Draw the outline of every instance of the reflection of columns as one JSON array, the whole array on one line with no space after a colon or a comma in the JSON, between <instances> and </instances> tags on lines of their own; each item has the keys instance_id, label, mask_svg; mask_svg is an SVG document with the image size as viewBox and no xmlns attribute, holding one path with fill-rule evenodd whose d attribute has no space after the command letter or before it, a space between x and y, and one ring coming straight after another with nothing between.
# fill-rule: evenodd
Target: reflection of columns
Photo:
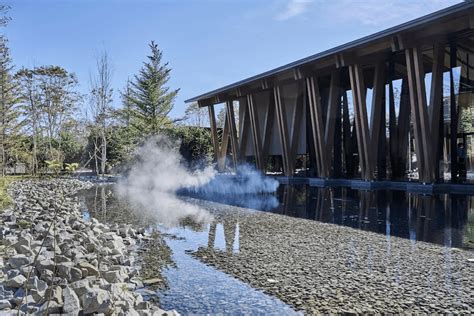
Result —
<instances>
[{"instance_id":1,"label":"reflection of columns","mask_svg":"<svg viewBox=\"0 0 474 316\"><path fill-rule=\"evenodd\" d=\"M226 220L223 225L225 242L225 248L227 253L231 254L233 251L233 247L235 239L236 229L236 221L234 220Z\"/></svg>"},{"instance_id":2,"label":"reflection of columns","mask_svg":"<svg viewBox=\"0 0 474 316\"><path fill-rule=\"evenodd\" d=\"M319 221L326 222L324 215L326 211L328 211L327 203L328 197L329 196L330 203L332 204L332 194L330 194L330 189L328 188L318 188L318 193L316 209L315 219Z\"/></svg>"},{"instance_id":3,"label":"reflection of columns","mask_svg":"<svg viewBox=\"0 0 474 316\"><path fill-rule=\"evenodd\" d=\"M216 227L217 223L216 222L212 222L210 225L209 229L208 240L208 248L212 249L213 248L214 248L216 233Z\"/></svg>"}]
</instances>

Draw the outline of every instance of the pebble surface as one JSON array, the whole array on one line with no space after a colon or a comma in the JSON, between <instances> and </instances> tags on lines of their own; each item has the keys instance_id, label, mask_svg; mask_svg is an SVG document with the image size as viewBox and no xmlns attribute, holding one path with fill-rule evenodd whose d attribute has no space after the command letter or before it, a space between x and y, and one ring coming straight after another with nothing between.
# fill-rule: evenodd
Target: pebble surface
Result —
<instances>
[{"instance_id":1,"label":"pebble surface","mask_svg":"<svg viewBox=\"0 0 474 316\"><path fill-rule=\"evenodd\" d=\"M136 229L127 224L108 225L93 219L84 219L77 200L74 196L79 190L90 187L91 183L70 179L58 179L41 181L25 180L13 183L8 190L15 203L14 207L0 211L1 224L0 229L0 315L33 314L57 314L61 313L71 315L85 314L126 315L178 315L175 311L165 311L145 300L140 292L146 282L158 283L157 279L143 280L140 276L140 268L136 261L140 246L148 244L154 239L143 229Z\"/></svg>"},{"instance_id":2,"label":"pebble surface","mask_svg":"<svg viewBox=\"0 0 474 316\"><path fill-rule=\"evenodd\" d=\"M209 245L190 253L203 262L237 278L264 292L275 296L296 309L310 314L317 313L451 313L474 314L474 275L473 252L369 232L341 226L234 207L217 203L190 199L186 199L209 210L216 219L209 229ZM212 245L214 238L212 225L222 224L226 239L239 238L239 251L217 249ZM235 234L237 224L239 235Z\"/></svg>"}]
</instances>

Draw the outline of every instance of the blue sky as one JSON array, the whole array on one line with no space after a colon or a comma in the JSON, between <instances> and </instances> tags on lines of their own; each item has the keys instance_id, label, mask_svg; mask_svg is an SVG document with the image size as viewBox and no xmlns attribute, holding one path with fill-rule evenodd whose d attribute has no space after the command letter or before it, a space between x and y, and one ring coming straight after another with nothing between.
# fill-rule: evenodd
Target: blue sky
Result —
<instances>
[{"instance_id":1,"label":"blue sky","mask_svg":"<svg viewBox=\"0 0 474 316\"><path fill-rule=\"evenodd\" d=\"M176 118L182 116L185 108L184 100L197 95L338 45L460 2L456 0L436 0L426 1L404 0L371 0L361 1L339 0L174 0L14 0L6 0L12 8L9 14L13 20L4 31L9 39L13 60L17 67L56 64L76 73L80 82L79 91L87 94L90 74L94 71L95 57L105 48L110 55L114 70L113 82L115 107L120 105L119 91L124 87L126 80L137 72L149 52L148 43L154 39L164 52L164 59L173 68L169 85L173 88L181 88L171 115Z\"/></svg>"}]
</instances>

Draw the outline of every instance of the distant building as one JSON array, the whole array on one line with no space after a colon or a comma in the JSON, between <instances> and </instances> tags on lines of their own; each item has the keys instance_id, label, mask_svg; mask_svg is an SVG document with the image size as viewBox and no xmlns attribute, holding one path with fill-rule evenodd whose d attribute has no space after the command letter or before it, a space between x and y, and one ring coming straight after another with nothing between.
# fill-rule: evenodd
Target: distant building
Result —
<instances>
[{"instance_id":1,"label":"distant building","mask_svg":"<svg viewBox=\"0 0 474 316\"><path fill-rule=\"evenodd\" d=\"M474 2L467 1L371 35L186 100L208 108L216 161L220 170L231 168L244 161L255 163L258 168L266 172L281 173L287 176L303 175L321 178L376 179L402 180L415 179L425 183L463 178L461 171L467 167L467 178L471 176L470 163L473 151L474 79ZM218 135L214 108L216 104L224 104L227 113L222 135ZM459 160L456 153L459 141L465 145L469 154L467 163ZM238 106L238 118L234 114L234 106Z\"/></svg>"}]
</instances>

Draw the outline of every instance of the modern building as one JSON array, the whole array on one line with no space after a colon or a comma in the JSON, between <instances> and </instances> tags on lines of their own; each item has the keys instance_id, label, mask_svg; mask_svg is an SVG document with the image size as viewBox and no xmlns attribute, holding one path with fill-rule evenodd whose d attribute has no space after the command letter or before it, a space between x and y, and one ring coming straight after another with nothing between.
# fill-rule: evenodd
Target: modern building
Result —
<instances>
[{"instance_id":1,"label":"modern building","mask_svg":"<svg viewBox=\"0 0 474 316\"><path fill-rule=\"evenodd\" d=\"M326 179L336 178L374 180L413 180L425 183L456 180L468 181L474 168L474 2L467 1L411 21L203 94L187 100L208 108L214 149L219 169L224 170L245 161L255 163L258 168L265 172L281 173L289 177L301 175ZM223 127L217 127L214 106L224 104L226 111Z\"/></svg>"}]
</instances>

